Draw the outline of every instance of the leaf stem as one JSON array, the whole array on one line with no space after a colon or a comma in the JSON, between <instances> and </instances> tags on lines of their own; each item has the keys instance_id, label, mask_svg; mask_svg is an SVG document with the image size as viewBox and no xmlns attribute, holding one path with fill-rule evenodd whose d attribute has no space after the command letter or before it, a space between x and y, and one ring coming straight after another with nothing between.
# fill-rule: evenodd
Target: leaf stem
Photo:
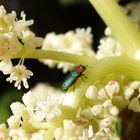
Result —
<instances>
[{"instance_id":1,"label":"leaf stem","mask_svg":"<svg viewBox=\"0 0 140 140\"><path fill-rule=\"evenodd\" d=\"M136 50L140 49L140 34L133 24L132 23L128 18L121 7L119 6L115 0L89 0L94 7L102 18L107 25L111 30L116 39L118 40L122 47L122 48L127 55L133 57L135 53Z\"/></svg>"}]
</instances>

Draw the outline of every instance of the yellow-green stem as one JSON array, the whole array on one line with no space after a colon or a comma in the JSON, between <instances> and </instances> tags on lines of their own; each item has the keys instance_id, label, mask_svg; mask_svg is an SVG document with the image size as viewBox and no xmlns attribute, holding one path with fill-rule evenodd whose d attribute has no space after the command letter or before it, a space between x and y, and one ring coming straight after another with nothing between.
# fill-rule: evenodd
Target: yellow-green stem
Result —
<instances>
[{"instance_id":1,"label":"yellow-green stem","mask_svg":"<svg viewBox=\"0 0 140 140\"><path fill-rule=\"evenodd\" d=\"M132 23L128 18L121 7L117 4L116 0L89 0L93 6L97 11L107 25L111 30L116 39L118 40L122 47L122 48L127 55L132 57L137 49L140 49L140 34L133 24Z\"/></svg>"},{"instance_id":2,"label":"yellow-green stem","mask_svg":"<svg viewBox=\"0 0 140 140\"><path fill-rule=\"evenodd\" d=\"M26 50L23 50L19 53L12 57L13 59L16 58L21 58L22 56L25 58L36 59L49 59L54 60L63 61L76 64L81 64L86 65L90 63L88 62L95 61L95 58L93 57L84 56L75 54L57 51L43 50L36 49L36 50L29 52L25 54L24 53L24 52ZM25 55L23 56L23 55L23 53Z\"/></svg>"}]
</instances>

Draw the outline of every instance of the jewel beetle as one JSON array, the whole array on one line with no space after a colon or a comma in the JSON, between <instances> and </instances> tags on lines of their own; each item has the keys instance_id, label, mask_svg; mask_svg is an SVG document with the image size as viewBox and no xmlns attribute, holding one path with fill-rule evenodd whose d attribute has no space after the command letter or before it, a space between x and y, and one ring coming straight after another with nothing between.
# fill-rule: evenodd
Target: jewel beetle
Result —
<instances>
[{"instance_id":1,"label":"jewel beetle","mask_svg":"<svg viewBox=\"0 0 140 140\"><path fill-rule=\"evenodd\" d=\"M78 78L82 76L84 71L86 70L86 67L82 65L79 65L75 67L71 73L67 76L62 85L62 90L68 90L69 88L70 87L76 82Z\"/></svg>"}]
</instances>

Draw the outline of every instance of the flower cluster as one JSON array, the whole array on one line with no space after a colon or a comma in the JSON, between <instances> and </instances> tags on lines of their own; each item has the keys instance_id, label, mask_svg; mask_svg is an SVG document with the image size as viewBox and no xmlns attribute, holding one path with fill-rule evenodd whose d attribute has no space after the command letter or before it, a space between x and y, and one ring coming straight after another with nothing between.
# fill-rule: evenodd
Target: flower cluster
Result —
<instances>
[{"instance_id":1,"label":"flower cluster","mask_svg":"<svg viewBox=\"0 0 140 140\"><path fill-rule=\"evenodd\" d=\"M93 57L94 55L94 53L92 49L93 38L91 32L91 28L89 27L86 29L82 28L78 28L74 31L68 31L67 33L63 34L59 34L51 33L47 34L43 42L42 48L40 49L47 50L52 50L65 52L74 54L78 54L84 56L88 56ZM56 64L58 69L63 68L63 72L66 73L67 71L72 69L74 65L70 63L68 63L61 61L45 60L41 60L41 62L42 62L50 67L50 68L56 66Z\"/></svg>"},{"instance_id":2,"label":"flower cluster","mask_svg":"<svg viewBox=\"0 0 140 140\"><path fill-rule=\"evenodd\" d=\"M80 112L78 111L76 117L72 122L72 120L64 119L62 123L64 124L61 127L57 124L61 119L63 111L63 102L65 95L63 92L48 85L43 84L39 84L34 88L23 96L22 101L23 99L23 104L19 102L11 103L11 109L13 114L8 120L8 126L9 126L8 130L4 124L0 124L0 139L19 139L21 138L34 140L39 139L44 140L49 137L46 135L48 130L53 128L54 133L54 137L56 140L73 139L83 140L88 139L86 140L107 139L119 139L116 128L116 123L118 120L118 115L122 108L128 106L129 109L136 112L140 112L139 97L139 93L136 97L132 97L134 96L136 90L140 90L140 81L134 81L129 83L125 86L124 91L121 91L122 87L118 82L114 81L109 81L105 86L99 89L94 86L89 86L85 94L85 96L90 104L90 107L84 107L80 108ZM121 104L117 104L118 101Z\"/></svg>"},{"instance_id":3,"label":"flower cluster","mask_svg":"<svg viewBox=\"0 0 140 140\"><path fill-rule=\"evenodd\" d=\"M0 139L7 140L5 139L11 138L16 140L17 139L29 139L34 140L36 139L45 140L47 130L49 129L50 125L58 121L58 119L61 115L61 103L63 99L63 95L64 96L62 92L53 88L48 85L42 84L38 84L36 87L24 95L22 99L23 100L23 104L19 102L12 103L11 105L11 109L13 113L13 115L6 121L8 121L9 129L6 129L5 125L3 124L1 125L0 134Z\"/></svg>"},{"instance_id":4,"label":"flower cluster","mask_svg":"<svg viewBox=\"0 0 140 140\"><path fill-rule=\"evenodd\" d=\"M7 13L4 7L2 6L0 6L0 58L1 60L0 65L0 69L3 73L4 74L10 74L10 77L6 80L11 82L15 81L15 88L16 86L19 90L21 87L21 81L23 81L23 84L25 88L29 88L28 87L27 79L34 74L26 68L23 63L24 59L24 55L32 51L37 47L40 47L42 43L42 38L38 37L36 37L34 33L29 30L28 26L32 25L33 24L33 20L27 20L26 22L26 16L23 11L22 13L21 11L21 19L19 20L17 20L15 11L10 12L12 13ZM11 59L20 52L22 52L21 60L19 62L16 66L13 66L12 63ZM24 49L24 52L21 51Z\"/></svg>"},{"instance_id":5,"label":"flower cluster","mask_svg":"<svg viewBox=\"0 0 140 140\"><path fill-rule=\"evenodd\" d=\"M100 40L100 45L98 46L98 50L96 55L96 59L99 59L110 56L120 56L122 52L121 47L118 41L116 41L116 40L112 34L110 29L107 27L105 30L105 35L107 35Z\"/></svg>"},{"instance_id":6,"label":"flower cluster","mask_svg":"<svg viewBox=\"0 0 140 140\"><path fill-rule=\"evenodd\" d=\"M87 29L79 28L74 31L70 31L64 34L48 33L43 41L42 38L36 37L34 33L29 30L28 26L29 26L34 22L31 20L26 21L24 12L21 13L21 20L16 20L16 13L14 12L7 14L3 6L0 6L0 56L1 60L0 65L0 69L5 75L9 74L10 75L7 79L10 83L14 81L16 86L19 90L21 87L21 82L23 82L24 87L28 89L28 84L27 80L34 74L24 66L24 60L29 54L33 57L39 60L50 67L58 66L56 68L63 68L63 72L66 72L72 68L74 64L66 63L71 58L64 58L69 54L73 55L74 58L78 58L79 63L86 65L90 64L82 74L78 71L76 71L79 77L85 75L86 80L74 79L72 70L71 76L72 80L67 81L66 79L67 84L71 84L71 82L76 81L74 91L71 87L64 95L64 92L51 86L42 83L37 85L28 92L23 95L22 99L23 103L19 102L12 103L10 106L13 114L7 121L8 123L8 127L4 124L0 124L0 140L48 140L102 140L108 139L119 140L121 136L121 120L119 129L117 125L120 119L118 116L123 109L126 108L135 112L140 112L140 106L139 102L140 94L140 87L139 60L134 59L134 55L128 57L123 51L125 50L123 44L117 40L110 27L107 27L105 31L105 37L101 38L96 54L91 48L93 40L92 39L91 29L89 26ZM137 4L127 6L126 13L130 13L131 19L139 25L139 19L133 20L138 16L136 8ZM21 58L17 65L13 66L11 58ZM53 55L57 54L63 61L54 60ZM60 55L66 53L63 59ZM104 3L107 6L104 1L100 0L100 3ZM47 60L50 59L51 56L53 60ZM40 47L40 50L35 48ZM93 1L95 3L99 1ZM46 54L50 56L48 58ZM45 58L43 54L47 57Z\"/></svg>"}]
</instances>

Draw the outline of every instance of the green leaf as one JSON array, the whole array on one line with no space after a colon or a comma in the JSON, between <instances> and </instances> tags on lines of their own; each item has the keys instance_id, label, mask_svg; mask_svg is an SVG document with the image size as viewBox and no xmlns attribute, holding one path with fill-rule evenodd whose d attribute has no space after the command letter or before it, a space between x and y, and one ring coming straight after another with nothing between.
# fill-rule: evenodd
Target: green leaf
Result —
<instances>
[{"instance_id":1,"label":"green leaf","mask_svg":"<svg viewBox=\"0 0 140 140\"><path fill-rule=\"evenodd\" d=\"M15 89L9 89L7 90L3 93L2 94L0 98L0 123L6 123L6 121L10 116L11 115L10 106L11 103L17 101L21 101L22 94L20 93L23 91L19 91Z\"/></svg>"}]
</instances>

